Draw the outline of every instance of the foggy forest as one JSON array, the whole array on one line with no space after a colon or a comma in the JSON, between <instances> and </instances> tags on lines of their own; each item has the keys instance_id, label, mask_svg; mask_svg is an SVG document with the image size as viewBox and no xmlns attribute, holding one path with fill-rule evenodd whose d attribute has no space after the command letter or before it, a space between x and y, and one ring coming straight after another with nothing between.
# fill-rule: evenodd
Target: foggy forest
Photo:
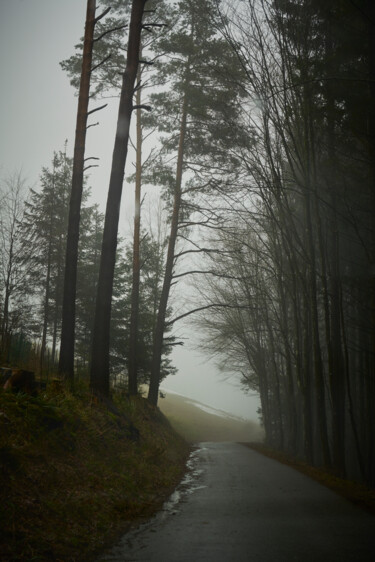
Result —
<instances>
[{"instance_id":1,"label":"foggy forest","mask_svg":"<svg viewBox=\"0 0 375 562\"><path fill-rule=\"evenodd\" d=\"M60 380L71 390L86 383L98 400L108 401L116 387L135 397L146 384L148 404L157 406L162 381L176 370L170 354L182 342L174 328L182 322L199 334L201 350L216 361L221 370L236 373L244 391L260 394L259 421L265 430L265 445L374 488L375 481L375 230L375 4L369 0L335 2L315 0L157 0L88 0L82 38L60 65L78 95L74 144L51 148L51 163L41 168L39 184L31 189L21 171L2 175L0 184L0 366L32 371L40 381ZM117 128L113 132L113 150L105 213L90 197L90 175L100 163L85 151L87 136L106 118L104 108L108 97L118 98ZM134 206L134 229L130 239L121 235L120 205ZM143 212L145 194L153 192L152 218Z\"/></svg>"}]
</instances>

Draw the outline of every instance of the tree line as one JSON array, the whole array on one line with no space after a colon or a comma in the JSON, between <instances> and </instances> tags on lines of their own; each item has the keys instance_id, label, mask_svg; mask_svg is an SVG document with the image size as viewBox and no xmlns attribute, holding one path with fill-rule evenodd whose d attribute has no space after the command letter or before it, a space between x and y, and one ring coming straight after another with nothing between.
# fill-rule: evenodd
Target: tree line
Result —
<instances>
[{"instance_id":1,"label":"tree line","mask_svg":"<svg viewBox=\"0 0 375 562\"><path fill-rule=\"evenodd\" d=\"M224 367L236 370L242 377L244 385L260 391L261 413L269 445L303 457L309 463L329 467L341 476L353 476L373 485L375 475L373 410L374 406L374 303L374 192L374 8L369 2L280 1L237 3L223 14L224 34L241 64L245 75L244 86L248 94L239 126L247 130L247 142L235 150L237 169L215 212L225 216L225 224L212 239L219 253L209 261L211 274L206 275L207 286L200 286L204 314L198 322L206 332L205 348L218 355Z\"/></svg>"},{"instance_id":2,"label":"tree line","mask_svg":"<svg viewBox=\"0 0 375 562\"><path fill-rule=\"evenodd\" d=\"M64 258L67 241L67 227L72 176L72 160L65 150L53 154L51 166L43 168L40 178L40 190L28 189L21 174L15 174L6 179L1 186L2 205L1 212L1 258L3 290L1 304L1 364L28 366L39 373L44 380L56 375L58 365L63 303ZM76 379L86 380L90 361L97 282L104 218L97 204L89 204L90 189L85 186L83 192L83 203L81 211L81 230L77 266L74 367ZM141 270L142 289L140 293L140 335L138 342L140 384L147 384L152 345L152 334L161 280L160 275L164 241L161 231L142 231L141 244L143 260ZM131 293L132 248L121 239L117 253L114 283L110 340L111 377L116 384L126 387L126 374L129 349L129 320ZM169 358L170 348L163 354L161 372L163 378L174 371Z\"/></svg>"},{"instance_id":3,"label":"tree line","mask_svg":"<svg viewBox=\"0 0 375 562\"><path fill-rule=\"evenodd\" d=\"M130 394L137 394L140 382L150 381L149 400L156 405L160 380L173 370L168 357L177 342L169 333L173 324L171 318L170 291L177 283L174 274L176 262L195 249L181 249L184 244L189 245L190 210L182 195L188 168L191 176L194 165L200 166L200 154L203 149L207 158L226 142L224 134L214 139L213 129L222 114L229 119L239 111L232 98L226 95L224 88L229 83L225 73L234 59L222 38L215 37L218 15L214 2L198 3L148 2L148 10L144 13L145 2L101 2L98 6L92 0L87 3L85 36L72 57L62 63L78 93L77 123L73 158L59 156L65 167L64 190L61 194L65 205L62 210L55 201L58 169L57 160L41 180L41 192L33 192L34 204L46 191L51 191L50 214L44 225L47 245L40 262L47 270L40 289L40 307L44 314L40 331L39 367L42 373L46 355L51 354L51 364L69 384L73 385L77 375L77 365L82 353L82 369L88 369L91 387L98 395L108 396L117 356L126 359L124 368ZM95 158L85 155L86 134L94 124L90 117L105 107L94 102L111 93L119 96L119 111L107 205L104 217L95 209L92 214L98 221L91 226L86 218L84 179L86 170L98 165ZM126 262L127 285L121 288L121 261L118 245L119 213L132 114L136 118L136 171L133 178L136 188L134 235L131 264ZM156 244L153 234L141 227L141 188L145 185L160 186L171 233ZM8 360L11 346L5 344L11 334L15 342L15 330L23 334L22 327L3 330L3 359ZM143 138L151 135L158 136L157 145L142 161ZM81 276L81 260L91 259L95 254L95 264L87 274ZM86 251L83 245L92 226L96 247ZM31 229L38 230L37 218L27 209L22 222L29 220ZM29 253L34 254L41 246L36 236L29 236ZM128 315L124 330L129 332L129 343L120 335L124 316ZM197 188L190 187L188 179L185 192L193 201ZM61 229L55 249L53 239L57 224ZM205 80L211 83L207 93L201 88ZM148 106L142 102L142 96L148 94ZM145 300L153 311L144 311ZM123 291L129 291L129 307ZM51 264L55 256L57 261L55 270ZM115 352L114 341L122 348ZM81 329L85 336L85 344L81 340ZM214 69L220 61L220 72ZM149 324L143 325L146 314ZM130 249L125 256L130 261Z\"/></svg>"}]
</instances>

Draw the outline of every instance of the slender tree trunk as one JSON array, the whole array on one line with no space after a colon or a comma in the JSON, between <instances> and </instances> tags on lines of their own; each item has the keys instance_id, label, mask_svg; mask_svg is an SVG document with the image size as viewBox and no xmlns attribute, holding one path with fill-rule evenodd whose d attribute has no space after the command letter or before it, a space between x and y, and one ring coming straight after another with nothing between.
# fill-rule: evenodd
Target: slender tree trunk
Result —
<instances>
[{"instance_id":1,"label":"slender tree trunk","mask_svg":"<svg viewBox=\"0 0 375 562\"><path fill-rule=\"evenodd\" d=\"M342 299L341 297L340 310L342 320L343 334L344 362L345 375L346 379L349 408L349 416L355 444L358 464L363 481L366 481L366 470L364 460L358 428L358 425L356 420L355 411L356 411L352 389L353 383L350 376L350 371L349 350L344 320L344 313Z\"/></svg>"},{"instance_id":2,"label":"slender tree trunk","mask_svg":"<svg viewBox=\"0 0 375 562\"><path fill-rule=\"evenodd\" d=\"M303 323L298 325L297 330L302 324L303 328L303 358L300 363L300 380L302 396L303 412L303 438L304 454L306 461L310 464L314 465L314 442L313 435L312 380L311 367L312 363L311 358L311 320L310 322L311 313L308 301L308 293L304 298L304 314Z\"/></svg>"},{"instance_id":3,"label":"slender tree trunk","mask_svg":"<svg viewBox=\"0 0 375 562\"><path fill-rule=\"evenodd\" d=\"M13 256L13 242L11 242L9 254L9 261L5 286L4 304L3 311L2 336L2 342L4 342L4 347L3 351L5 356L7 355L6 349L9 338L9 310L11 294L11 276Z\"/></svg>"},{"instance_id":4,"label":"slender tree trunk","mask_svg":"<svg viewBox=\"0 0 375 562\"><path fill-rule=\"evenodd\" d=\"M57 336L59 320L60 315L61 311L60 305L60 301L59 297L61 293L61 285L63 273L62 253L63 240L61 235L59 241L57 270L57 274L55 292L54 298L55 302L54 318L53 323L53 329L52 350L51 357L52 365L55 365L56 361L57 349Z\"/></svg>"},{"instance_id":5,"label":"slender tree trunk","mask_svg":"<svg viewBox=\"0 0 375 562\"><path fill-rule=\"evenodd\" d=\"M50 287L51 260L51 237L50 237L48 250L47 265L46 285L45 289L44 306L44 313L43 326L41 347L40 354L40 372L41 376L43 375L44 359L46 347L47 333L48 325L49 309Z\"/></svg>"},{"instance_id":6,"label":"slender tree trunk","mask_svg":"<svg viewBox=\"0 0 375 562\"><path fill-rule=\"evenodd\" d=\"M289 338L290 334L287 310L286 305L286 296L281 275L278 275L278 287L280 298L280 318L282 334L284 344L285 364L287 380L287 393L286 391L288 405L287 414L288 427L286 448L290 453L295 454L297 449L297 413L295 397L295 386L293 376L292 360L291 355Z\"/></svg>"},{"instance_id":7,"label":"slender tree trunk","mask_svg":"<svg viewBox=\"0 0 375 562\"><path fill-rule=\"evenodd\" d=\"M317 265L314 234L313 228L311 202L311 195L316 188L312 184L312 170L313 142L311 135L311 104L310 93L306 84L304 88L304 106L303 110L304 130L305 165L304 176L305 182L303 195L304 199L306 230L306 245L308 249L309 260L308 269L308 281L310 286L311 324L313 340L314 375L316 394L317 418L319 427L320 439L325 466L331 467L331 457L328 438L328 430L326 404L324 372L320 339L319 317L317 291Z\"/></svg>"},{"instance_id":8,"label":"slender tree trunk","mask_svg":"<svg viewBox=\"0 0 375 562\"><path fill-rule=\"evenodd\" d=\"M309 279L311 293L311 316L313 343L314 372L317 406L317 417L319 426L319 430L324 462L327 467L331 467L331 458L328 437L328 430L326 406L324 373L320 340L317 294L316 269L316 260L312 229L309 187L305 195L305 206L307 230L309 252L310 256Z\"/></svg>"},{"instance_id":9,"label":"slender tree trunk","mask_svg":"<svg viewBox=\"0 0 375 562\"><path fill-rule=\"evenodd\" d=\"M335 174L337 163L335 144L335 126L334 113L335 107L331 81L327 80L325 85L328 152L329 159L328 188L331 195L331 200L329 220L329 227L331 274L330 286L331 302L330 327L330 369L329 378L332 406L332 451L333 465L338 475L344 478L346 473L345 446L345 428L346 424L345 417L346 381L344 374L342 348L341 311L340 252L340 242L337 211L337 198L336 193L338 186ZM332 15L329 11L327 21L326 38L327 76L331 77L334 71L330 62L334 48L332 34Z\"/></svg>"},{"instance_id":10,"label":"slender tree trunk","mask_svg":"<svg viewBox=\"0 0 375 562\"><path fill-rule=\"evenodd\" d=\"M368 465L370 477L368 482L371 486L375 486L375 433L373 421L373 414L375 407L375 231L374 224L372 224L371 237L371 250L370 277L369 281L370 289L371 324L370 333L371 342L370 347L369 368L367 377L369 416L367 420L369 437L368 444L369 455L368 456ZM370 182L371 198L372 216L375 216L375 6L372 0L367 0L368 24L369 58L369 91L370 95L369 110L369 149L370 171Z\"/></svg>"},{"instance_id":11,"label":"slender tree trunk","mask_svg":"<svg viewBox=\"0 0 375 562\"><path fill-rule=\"evenodd\" d=\"M128 371L129 391L130 395L136 395L138 391L137 365L139 302L140 280L140 230L141 196L142 154L142 138L141 115L141 109L138 107L136 117L136 168L135 191L134 231L133 248L133 261L132 284L130 325L129 350ZM136 102L137 106L141 106L141 91L139 87L136 94ZM138 69L138 85L140 82L140 72Z\"/></svg>"},{"instance_id":12,"label":"slender tree trunk","mask_svg":"<svg viewBox=\"0 0 375 562\"><path fill-rule=\"evenodd\" d=\"M59 364L59 373L72 383L74 379L75 318L77 271L78 251L81 203L82 197L84 169L84 158L86 138L90 83L95 20L96 0L87 0L87 6L85 32L77 116L75 138L71 195L69 213L63 298L61 341Z\"/></svg>"},{"instance_id":13,"label":"slender tree trunk","mask_svg":"<svg viewBox=\"0 0 375 562\"><path fill-rule=\"evenodd\" d=\"M146 0L133 0L128 44L126 69L124 73L118 113L117 129L112 160L112 164L105 219L97 295L94 325L90 375L90 382L92 390L97 394L105 397L109 396L109 359L111 306L116 255L119 217L125 166L127 156L130 122L133 109L133 96L138 67L143 13Z\"/></svg>"},{"instance_id":14,"label":"slender tree trunk","mask_svg":"<svg viewBox=\"0 0 375 562\"><path fill-rule=\"evenodd\" d=\"M187 100L185 94L183 102L181 119L179 145L178 151L176 177L174 196L174 203L168 247L163 286L160 299L153 346L153 351L148 399L153 405L157 405L160 380L160 373L161 361L165 323L165 319L173 271L175 247L177 237L179 216L181 200L183 165L184 147L187 119Z\"/></svg>"}]
</instances>

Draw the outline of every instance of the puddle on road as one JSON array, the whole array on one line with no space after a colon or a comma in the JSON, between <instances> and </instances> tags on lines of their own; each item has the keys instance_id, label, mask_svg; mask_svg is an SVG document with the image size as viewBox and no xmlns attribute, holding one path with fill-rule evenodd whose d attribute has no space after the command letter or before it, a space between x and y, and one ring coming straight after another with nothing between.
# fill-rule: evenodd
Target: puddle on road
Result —
<instances>
[{"instance_id":1,"label":"puddle on road","mask_svg":"<svg viewBox=\"0 0 375 562\"><path fill-rule=\"evenodd\" d=\"M187 497L196 491L205 488L206 486L199 483L204 472L199 457L206 447L197 447L190 455L186 465L187 471L180 483L168 499L164 503L159 513L155 517L162 521L168 514L175 514L178 509L178 504L186 501Z\"/></svg>"},{"instance_id":2,"label":"puddle on road","mask_svg":"<svg viewBox=\"0 0 375 562\"><path fill-rule=\"evenodd\" d=\"M156 532L154 528L159 523L165 520L167 516L176 515L179 511L178 506L186 501L195 491L206 488L202 483L204 472L202 465L202 454L207 448L203 446L195 448L191 453L186 464L187 470L183 478L179 484L162 506L161 510L150 519L127 533L120 539L119 543L103 556L99 558L97 562L116 562L123 561L131 562L137 559L124 557L124 552L132 549L134 540L135 542L139 534L146 531L151 532Z\"/></svg>"}]
</instances>

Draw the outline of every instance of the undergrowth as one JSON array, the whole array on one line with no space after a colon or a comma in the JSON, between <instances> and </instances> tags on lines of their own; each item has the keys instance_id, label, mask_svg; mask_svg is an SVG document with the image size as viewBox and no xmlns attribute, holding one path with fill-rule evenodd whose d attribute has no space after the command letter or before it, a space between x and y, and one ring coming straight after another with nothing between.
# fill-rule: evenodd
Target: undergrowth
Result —
<instances>
[{"instance_id":1,"label":"undergrowth","mask_svg":"<svg viewBox=\"0 0 375 562\"><path fill-rule=\"evenodd\" d=\"M71 393L64 389L51 387L37 397L6 392L0 392L0 523L1 537L0 560L9 562L14 560L74 562L93 559L97 552L124 531L131 522L150 515L162 502L182 476L189 447L174 431L161 413L140 397L130 399L120 395L113 397L116 407L111 411L105 406L95 401L85 387ZM121 414L113 413L117 408Z\"/></svg>"}]
</instances>

